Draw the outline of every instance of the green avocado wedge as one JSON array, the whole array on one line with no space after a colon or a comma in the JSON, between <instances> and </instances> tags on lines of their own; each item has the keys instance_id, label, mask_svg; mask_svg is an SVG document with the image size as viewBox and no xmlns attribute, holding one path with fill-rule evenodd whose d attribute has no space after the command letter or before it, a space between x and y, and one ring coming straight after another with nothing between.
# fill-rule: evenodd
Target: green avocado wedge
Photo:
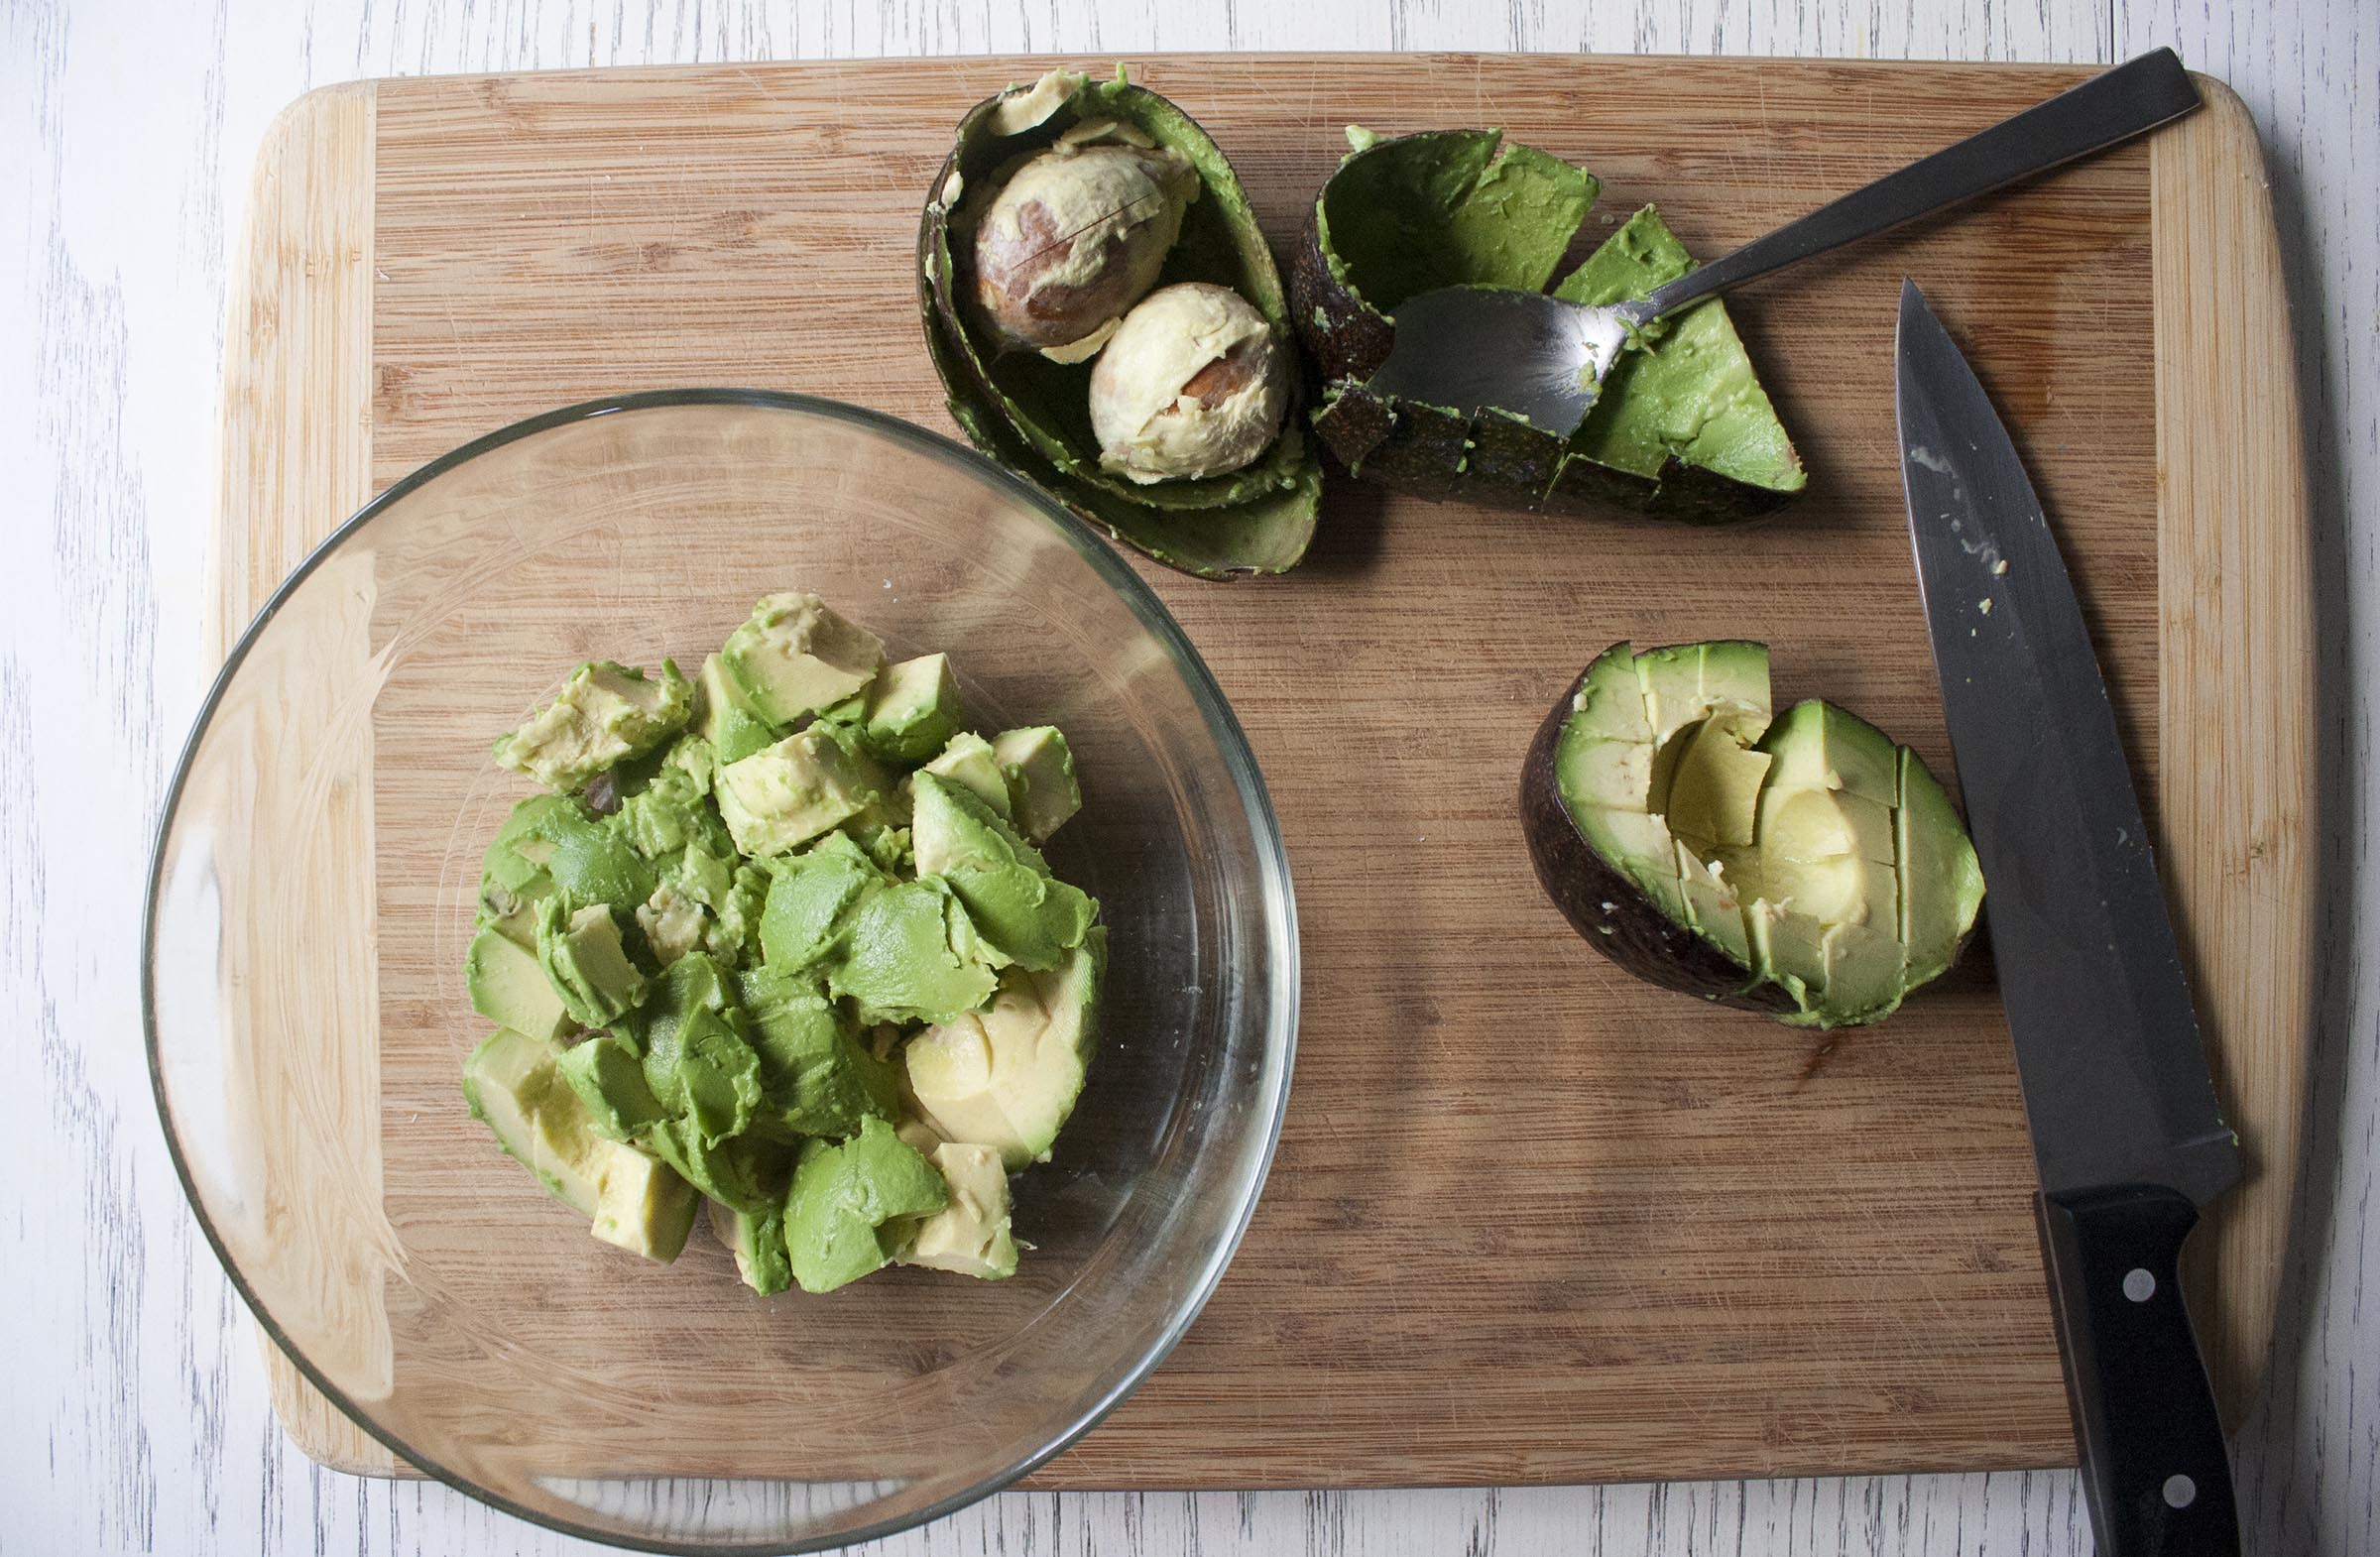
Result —
<instances>
[{"instance_id":1,"label":"green avocado wedge","mask_svg":"<svg viewBox=\"0 0 2380 1557\"><path fill-rule=\"evenodd\" d=\"M942 379L953 418L981 451L1040 487L1076 517L1170 566L1208 579L1285 571L1302 557L1314 533L1321 497L1322 466L1293 404L1282 433L1266 453L1244 470L1205 479L1134 485L1102 470L1088 410L1089 362L1061 363L1030 351L998 351L966 302L972 222L1017 162L1085 121L1112 120L1186 158L1201 183L1159 277L1159 286L1199 280L1228 287L1256 307L1284 343L1295 340L1281 280L1243 189L1222 152L1194 121L1166 98L1129 82L1121 71L1110 81L1062 71L987 98L964 117L923 209L918 242L919 301L929 353Z\"/></svg>"},{"instance_id":2,"label":"green avocado wedge","mask_svg":"<svg viewBox=\"0 0 2380 1557\"><path fill-rule=\"evenodd\" d=\"M1520 794L1524 831L1542 886L1585 940L1639 979L1718 1003L1762 1012L1792 1025L1828 1028L1878 1021L1957 962L1981 910L1984 883L1962 818L1916 753L1839 706L1812 698L1772 716L1765 645L1719 640L1637 652L1622 642L1597 658L1546 717L1524 763Z\"/></svg>"},{"instance_id":3,"label":"green avocado wedge","mask_svg":"<svg viewBox=\"0 0 2380 1557\"><path fill-rule=\"evenodd\" d=\"M1312 424L1324 444L1359 477L1423 497L1513 509L1569 513L1619 510L1699 524L1744 520L1773 510L1804 488L1807 476L1724 305L1715 299L1662 322L1622 352L1585 423L1566 440L1492 409L1476 416L1375 395L1365 385L1394 345L1394 308L1417 293L1457 284L1545 291L1600 190L1594 177L1532 148L1506 145L1497 130L1436 131L1385 140L1351 126L1351 152L1317 197L1292 267L1292 316L1325 385ZM1609 302L1642 296L1695 264L1650 205L1637 211L1552 291L1571 301Z\"/></svg>"}]
</instances>

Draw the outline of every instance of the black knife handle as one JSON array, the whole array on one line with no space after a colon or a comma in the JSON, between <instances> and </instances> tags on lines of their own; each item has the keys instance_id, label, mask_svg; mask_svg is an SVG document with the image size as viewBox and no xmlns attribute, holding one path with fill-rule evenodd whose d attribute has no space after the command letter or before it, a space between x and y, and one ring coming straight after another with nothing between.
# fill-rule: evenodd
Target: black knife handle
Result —
<instances>
[{"instance_id":1,"label":"black knife handle","mask_svg":"<svg viewBox=\"0 0 2380 1557\"><path fill-rule=\"evenodd\" d=\"M2240 1550L2235 1501L2226 1448L2211 1388L2182 1295L2180 1252L2200 1213L2188 1197L2165 1187L2135 1186L2036 1196L2036 1210L2088 1507L2100 1557L2235 1557Z\"/></svg>"}]
</instances>

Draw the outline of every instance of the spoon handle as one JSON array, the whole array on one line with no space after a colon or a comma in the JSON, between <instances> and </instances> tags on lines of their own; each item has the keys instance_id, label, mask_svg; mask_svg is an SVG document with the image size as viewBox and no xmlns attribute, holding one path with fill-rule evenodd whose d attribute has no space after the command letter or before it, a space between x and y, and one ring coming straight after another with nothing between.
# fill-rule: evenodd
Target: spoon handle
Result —
<instances>
[{"instance_id":1,"label":"spoon handle","mask_svg":"<svg viewBox=\"0 0 2380 1557\"><path fill-rule=\"evenodd\" d=\"M2059 95L1883 178L1660 288L1623 310L1640 322L1659 318L1705 297L1985 193L2154 129L2199 107L2202 99L2173 50L2159 49L2118 65Z\"/></svg>"}]
</instances>

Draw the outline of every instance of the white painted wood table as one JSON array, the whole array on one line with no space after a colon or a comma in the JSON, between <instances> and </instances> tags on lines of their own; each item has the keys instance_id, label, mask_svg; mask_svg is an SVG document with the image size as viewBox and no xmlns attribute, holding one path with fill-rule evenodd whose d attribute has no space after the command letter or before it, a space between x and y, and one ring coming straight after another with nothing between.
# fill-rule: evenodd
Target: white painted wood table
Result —
<instances>
[{"instance_id":1,"label":"white painted wood table","mask_svg":"<svg viewBox=\"0 0 2380 1557\"><path fill-rule=\"evenodd\" d=\"M212 668L201 650L227 251L255 148L270 114L303 89L352 76L671 61L1035 51L1410 49L1780 54L2105 61L2166 43L2242 93L2266 139L2295 304L2313 475L2324 696L2323 968L2307 1168L2271 1381L2239 1444L2239 1481L2257 1553L2380 1552L2380 996L2373 951L2380 878L2365 841L2380 791L2368 782L2380 647L2380 15L2364 0L1974 5L1958 0L1307 0L1287 5L1013 0L961 4L682 0L644 11L621 0L0 0L0 528L14 587L0 626L0 1046L18 1097L0 1137L0 1554L424 1553L452 1557L592 1550L496 1514L435 1484L362 1482L316 1469L286 1442L269 1411L253 1327L198 1237L166 1156L143 1066L136 974L139 892L161 786ZM1006 1496L878 1549L902 1553L2082 1553L2091 1544L2071 1472L2046 1474L1482 1492Z\"/></svg>"}]
</instances>

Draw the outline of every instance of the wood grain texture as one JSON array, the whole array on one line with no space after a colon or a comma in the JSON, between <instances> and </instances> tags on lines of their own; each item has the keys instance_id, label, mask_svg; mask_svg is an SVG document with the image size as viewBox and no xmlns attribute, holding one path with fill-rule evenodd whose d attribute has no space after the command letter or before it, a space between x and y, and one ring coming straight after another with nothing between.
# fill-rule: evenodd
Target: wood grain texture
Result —
<instances>
[{"instance_id":1,"label":"wood grain texture","mask_svg":"<svg viewBox=\"0 0 2380 1557\"><path fill-rule=\"evenodd\" d=\"M1219 591L1144 568L1205 650L1257 745L1298 870L1308 972L1298 1091L1271 1191L1232 1275L1191 1338L1139 1396L1039 1480L1057 1486L1353 1485L1558 1481L2056 1464L2072 1455L2026 1209L2032 1174L1995 1003L1975 973L1813 1065L1806 1039L1634 986L1583 949L1531 889L1509 815L1510 774L1530 727L1582 659L1608 641L1755 635L1775 646L1783 691L1843 697L1941 759L1944 742L1907 568L1889 414L1889 294L1912 272L1970 335L2074 548L2145 781L2154 781L2161 634L2156 594L2179 534L2230 537L2230 577L2261 580L2235 553L2305 522L2293 483L2233 482L2234 503L2194 502L2193 472L2263 471L2218 408L2152 388L2153 240L2170 275L2272 246L2219 225L2237 206L2155 214L2149 151L2139 146L1865 253L1742 312L1818 473L1818 493L1776 524L1716 538L1657 526L1515 520L1340 489L1313 563L1282 584ZM506 419L615 390L710 381L814 389L939 424L938 392L910 337L904 244L946 131L936 112L1042 63L813 66L387 82L378 94L372 335L339 344L371 367L375 487ZM1352 121L1387 131L1480 118L1488 78L1509 134L1597 169L1615 216L1650 198L1707 254L2066 85L2070 74L2001 68L1435 58L1400 60L1155 59L1138 68L1224 140L1276 242L1290 234ZM2233 1088L2234 1117L2270 1162L2229 1211L2253 1264L2213 1288L2249 1378L2268 1330L2290 1189L2296 1092ZM2263 992L2217 981L2208 996L2241 1077L2303 1076L2303 1021L2254 1019ZM2219 749L2253 737L2227 711L2249 708L2302 747L2307 699L2270 675L2259 699L2216 677L2169 693ZM383 1076L398 1119L449 1090L450 1044L393 1038ZM386 836L446 837L452 816L408 777L381 791ZM2218 119L2191 165L2201 182L2257 182L2253 139ZM2248 663L2244 624L2212 613L2189 644L2210 664ZM2191 909L2212 927L2234 919L2212 839ZM2306 984L2304 921L2255 949ZM384 946L438 939L386 891ZM723 1451L690 1420L664 1434L709 1468ZM420 1004L393 987L385 1019L404 1025ZM2193 814L2241 808L2223 781ZM2200 367L2237 375L2220 337ZM2306 836L2268 846L2302 871ZM2013 316L1987 305L2015 294L2042 303ZM2175 428L2160 491L2157 420Z\"/></svg>"},{"instance_id":2,"label":"wood grain texture","mask_svg":"<svg viewBox=\"0 0 2380 1557\"><path fill-rule=\"evenodd\" d=\"M2219 1203L2194 1241L2186 1280L2227 1421L2242 1420L2265 1372L2295 1199L2314 1009L2316 709L2313 539L2286 295L2263 164L2245 108L2227 87L2202 79L2206 109L2151 146L2160 543L2162 853L2178 929L2201 1001L2225 1113L2240 1132L2250 1167L2243 1190Z\"/></svg>"},{"instance_id":3,"label":"wood grain texture","mask_svg":"<svg viewBox=\"0 0 2380 1557\"><path fill-rule=\"evenodd\" d=\"M0 1261L34 1270L0 1339L15 1407L0 1417L9 1547L33 1552L586 1557L599 1549L529 1528L433 1484L360 1480L313 1467L273 1421L251 1329L193 1229L155 1128L125 958L147 829L90 827L91 815L143 816L215 662L205 626L223 314L233 231L270 115L306 88L342 77L620 64L1049 50L1447 48L2106 61L2164 43L2238 88L2265 141L2292 300L2316 521L2323 967L2302 1197L2271 1381L2236 1448L2252 1552L2343 1554L2380 1550L2380 1439L2374 1439L2380 1177L2380 961L2368 955L2380 885L2365 844L2380 792L2365 781L2380 645L2373 497L2380 492L2380 121L2369 6L2350 0L2225 8L2121 0L2109 7L1972 6L1938 0L1651 0L1630 7L1553 0L1488 9L1423 0L1298 6L866 5L854 0L677 0L650 9L471 0L243 0L242 5L70 9L67 0L21 0L0 14L0 164L23 175L0 182L0 451L19 500L0 510L21 593L0 634L0 1053L49 1100L0 1136ZM1009 1494L870 1553L1322 1554L1592 1553L1796 1557L1856 1553L2082 1554L2091 1544L2070 1472L1513 1490L1316 1494Z\"/></svg>"},{"instance_id":4,"label":"wood grain texture","mask_svg":"<svg viewBox=\"0 0 2380 1557\"><path fill-rule=\"evenodd\" d=\"M259 156L226 314L248 345L225 356L223 481L210 631L220 659L278 585L325 535L326 517L351 513L371 497L371 385L368 367L339 346L371 327L375 88L360 82L310 92L275 118ZM309 1384L285 1352L260 1336L276 1407L292 1437L314 1461L349 1474L392 1474L400 1462ZM320 893L371 878L370 785L362 783L344 817L347 858L334 860L331 851L298 857L328 875L328 885L291 878L284 887ZM378 1089L374 1086L338 1090L359 1111L345 1138L378 1140ZM298 1078L274 1070L272 1055L254 1055L260 1111ZM249 989L246 1020L270 1022L285 990L269 983ZM359 1063L377 1071L372 1031L355 1032ZM386 1325L375 1300L359 1335ZM377 1198L378 1152L365 1162ZM308 1164L293 1158L277 1171L303 1172ZM385 1377L386 1356L365 1367ZM366 1293L369 1286L323 1282Z\"/></svg>"}]
</instances>

